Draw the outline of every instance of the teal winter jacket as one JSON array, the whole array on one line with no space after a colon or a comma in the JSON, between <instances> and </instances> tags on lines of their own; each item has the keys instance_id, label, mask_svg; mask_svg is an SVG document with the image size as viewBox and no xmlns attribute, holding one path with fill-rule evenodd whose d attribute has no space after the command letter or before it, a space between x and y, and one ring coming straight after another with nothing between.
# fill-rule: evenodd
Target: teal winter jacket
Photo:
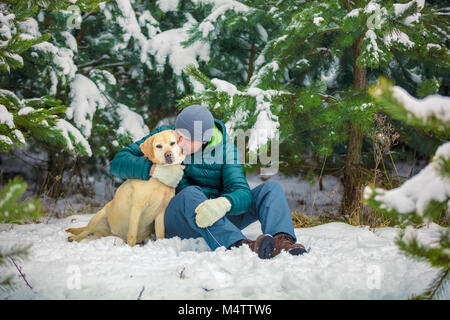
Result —
<instances>
[{"instance_id":1,"label":"teal winter jacket","mask_svg":"<svg viewBox=\"0 0 450 320\"><path fill-rule=\"evenodd\" d=\"M230 200L232 205L231 210L226 214L240 214L248 211L252 200L251 191L242 169L237 148L232 142L226 131L226 128L222 121L214 118L214 125L222 134L222 140L203 145L202 150L187 156L183 163L185 166L184 175L176 189L176 193L189 186L199 186L208 199L210 199L222 196ZM123 148L115 157L111 163L110 169L113 174L123 179L128 179L132 178L137 179L148 180L150 170L152 163L147 157L145 157L139 147L146 139L154 134L164 130L175 129L174 125L164 125L156 128L152 133L130 145Z\"/></svg>"}]
</instances>

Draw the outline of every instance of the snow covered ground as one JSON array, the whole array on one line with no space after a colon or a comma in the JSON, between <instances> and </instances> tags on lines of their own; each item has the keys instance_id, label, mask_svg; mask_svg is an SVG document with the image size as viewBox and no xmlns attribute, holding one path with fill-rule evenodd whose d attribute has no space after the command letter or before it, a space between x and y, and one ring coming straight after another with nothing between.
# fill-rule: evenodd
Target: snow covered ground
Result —
<instances>
[{"instance_id":1,"label":"snow covered ground","mask_svg":"<svg viewBox=\"0 0 450 320\"><path fill-rule=\"evenodd\" d=\"M312 250L308 254L297 257L284 253L270 260L261 260L245 246L228 250L220 248L211 253L203 239L184 239L175 238L152 241L143 246L129 247L121 239L114 237L95 239L86 239L79 243L68 243L65 228L85 225L93 215L75 215L62 219L51 219L48 223L19 225L0 225L0 247L4 248L16 244L33 243L29 260L19 263L20 267L32 289L22 280L14 267L8 269L9 273L16 274L17 290L0 296L3 299L138 299L212 299L405 299L424 290L438 272L426 263L413 261L401 253L393 242L398 229L393 228L382 228L371 231L366 227L356 227L341 223L331 223L311 228L295 229L299 241ZM442 228L435 224L418 229L419 240L430 245L436 242ZM249 238L255 239L260 232L260 226L257 221L243 231ZM445 299L450 299L450 293L447 289Z\"/></svg>"},{"instance_id":2,"label":"snow covered ground","mask_svg":"<svg viewBox=\"0 0 450 320\"><path fill-rule=\"evenodd\" d=\"M294 257L284 253L270 260L261 260L245 246L231 250L219 249L212 253L203 239L182 239L176 238L151 241L143 246L129 247L119 238L86 239L80 243L68 243L65 228L86 225L96 210L110 200L115 192L110 180L90 178L93 196L88 198L75 194L56 199L44 198L43 202L49 215L39 224L16 225L0 224L0 249L16 244L33 243L29 259L19 264L32 289L28 287L14 267L9 267L6 273L15 275L16 290L6 294L0 292L0 299L138 299L215 299L405 299L424 290L438 273L427 264L414 261L402 254L393 241L398 230L394 228L384 228L371 231L366 227L356 227L341 223L331 223L311 228L295 229L299 242L311 249L308 255ZM342 194L342 186L337 178L330 176L323 176L323 191L319 190L318 182L312 186L300 177L285 177L280 174L270 177L270 181L277 181L283 187L291 209L312 215L319 213L336 211ZM438 239L440 227L434 224L418 230L419 239L431 245ZM406 163L397 165L400 175L405 177L420 170L423 164L415 166ZM243 231L250 239L254 239L261 233L259 223L254 223ZM248 174L247 179L251 189L263 182L257 174ZM1 168L17 168L15 164L4 161ZM443 298L450 299L449 291Z\"/></svg>"}]
</instances>

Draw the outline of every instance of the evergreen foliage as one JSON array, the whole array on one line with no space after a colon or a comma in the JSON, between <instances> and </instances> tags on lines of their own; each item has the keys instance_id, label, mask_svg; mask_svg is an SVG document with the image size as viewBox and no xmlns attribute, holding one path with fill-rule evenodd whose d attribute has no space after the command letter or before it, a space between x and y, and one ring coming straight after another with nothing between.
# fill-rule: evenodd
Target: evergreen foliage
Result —
<instances>
[{"instance_id":1,"label":"evergreen foliage","mask_svg":"<svg viewBox=\"0 0 450 320\"><path fill-rule=\"evenodd\" d=\"M422 245L415 234L414 226L436 220L443 215L448 215L450 195L450 142L448 142L450 125L449 120L449 113L450 97L445 97L438 95L431 96L418 100L406 93L399 87L393 87L391 83L385 79L381 78L379 83L371 88L370 93L385 106L385 109L392 117L416 126L420 126L442 137L444 144L438 148L429 165L418 174L399 187L388 191L373 185L367 186L364 192L364 202L373 209L392 218L406 228L397 237L396 242L400 249L409 256L420 261L427 261L434 267L439 268L439 274L425 292L414 297L414 299L431 299L439 297L449 280L450 258L448 254L450 247L450 231L448 227L442 232L438 244L431 246Z\"/></svg>"}]
</instances>

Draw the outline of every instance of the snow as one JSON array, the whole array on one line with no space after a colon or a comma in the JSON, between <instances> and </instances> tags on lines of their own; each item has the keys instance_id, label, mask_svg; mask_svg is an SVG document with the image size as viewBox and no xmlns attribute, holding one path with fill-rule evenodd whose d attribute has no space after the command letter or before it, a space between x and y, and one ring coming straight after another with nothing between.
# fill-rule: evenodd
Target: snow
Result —
<instances>
[{"instance_id":1,"label":"snow","mask_svg":"<svg viewBox=\"0 0 450 320\"><path fill-rule=\"evenodd\" d=\"M404 23L409 26L410 26L414 23L419 21L421 14L420 12L423 8L425 4L425 0L414 0L407 3L395 3L393 4L394 8L394 13L396 17L402 16L406 10L407 11L413 4L416 4L417 10L419 12L414 12L414 13L404 18Z\"/></svg>"},{"instance_id":2,"label":"snow","mask_svg":"<svg viewBox=\"0 0 450 320\"><path fill-rule=\"evenodd\" d=\"M271 74L275 74L280 68L278 61L274 60L266 64L259 68L259 69L251 78L249 84L250 87L255 87L263 83L263 78L266 77ZM277 41L281 41L285 39L287 37L285 36L278 38ZM262 64L259 60L258 63Z\"/></svg>"},{"instance_id":3,"label":"snow","mask_svg":"<svg viewBox=\"0 0 450 320\"><path fill-rule=\"evenodd\" d=\"M401 214L407 214L415 212L422 216L432 200L442 203L446 201L450 196L450 182L449 178L442 174L441 161L450 159L450 142L446 142L438 148L430 164L427 166L415 176L407 181L401 186L388 191L378 188L374 190L367 186L364 191L364 198L368 199L372 197L375 190L374 200L381 202L381 209L394 210ZM430 95L423 99L417 99L413 97L405 90L398 86L394 86L392 90L393 95L406 110L425 122L430 118L434 117L447 124L450 122L450 97L435 95Z\"/></svg>"},{"instance_id":4,"label":"snow","mask_svg":"<svg viewBox=\"0 0 450 320\"><path fill-rule=\"evenodd\" d=\"M11 13L7 14L4 14L3 9L1 13L0 11L0 36L6 39L7 40L0 40L0 46L2 47L6 46L9 41L12 37L16 30L15 29L14 25L15 15Z\"/></svg>"},{"instance_id":5,"label":"snow","mask_svg":"<svg viewBox=\"0 0 450 320\"><path fill-rule=\"evenodd\" d=\"M215 29L215 27L210 21L206 21L202 23L201 24L198 29L202 34L203 39L204 38L207 38L210 33Z\"/></svg>"},{"instance_id":6,"label":"snow","mask_svg":"<svg viewBox=\"0 0 450 320\"><path fill-rule=\"evenodd\" d=\"M145 124L142 116L131 110L125 105L119 103L117 106L117 113L120 118L120 126L117 132L122 132L126 131L130 134L133 141L137 141L150 133L149 128Z\"/></svg>"},{"instance_id":7,"label":"snow","mask_svg":"<svg viewBox=\"0 0 450 320\"><path fill-rule=\"evenodd\" d=\"M25 21L22 21L18 22L18 27L22 30L24 35L27 36L32 39L36 38L41 36L41 32L39 30L38 24L36 20L32 17L28 17Z\"/></svg>"},{"instance_id":8,"label":"snow","mask_svg":"<svg viewBox=\"0 0 450 320\"><path fill-rule=\"evenodd\" d=\"M255 123L251 129L251 133L249 138L248 147L250 152L255 152L262 146L269 142L269 140L278 139L279 135L278 129L280 125L278 121L278 117L272 113L270 109L271 103L265 99L266 96L263 90L256 88L250 88L248 91L249 94L255 96L257 103L255 113L259 114L258 115Z\"/></svg>"},{"instance_id":9,"label":"snow","mask_svg":"<svg viewBox=\"0 0 450 320\"><path fill-rule=\"evenodd\" d=\"M78 51L78 47L77 42L75 38L71 33L67 31L65 31L61 32L61 34L64 38L65 39L65 43L73 52L77 52Z\"/></svg>"},{"instance_id":10,"label":"snow","mask_svg":"<svg viewBox=\"0 0 450 320\"><path fill-rule=\"evenodd\" d=\"M159 27L159 23L151 14L148 10L144 10L138 19L139 25L142 27L147 27L147 37L150 38L154 37L157 34L161 32L160 28Z\"/></svg>"},{"instance_id":11,"label":"snow","mask_svg":"<svg viewBox=\"0 0 450 320\"><path fill-rule=\"evenodd\" d=\"M370 13L375 12L380 10L380 5L377 3L373 1L370 1L364 9L365 14L366 13Z\"/></svg>"},{"instance_id":12,"label":"snow","mask_svg":"<svg viewBox=\"0 0 450 320\"><path fill-rule=\"evenodd\" d=\"M117 80L115 78L113 74L108 71L99 69L92 69L89 73L89 77L95 81L95 83L100 90L101 91L105 91L106 89L106 84L112 85L116 85L117 84Z\"/></svg>"},{"instance_id":13,"label":"snow","mask_svg":"<svg viewBox=\"0 0 450 320\"><path fill-rule=\"evenodd\" d=\"M206 5L210 4L214 6L211 12L210 18L218 19L222 15L228 10L232 10L236 13L247 13L250 9L249 7L238 1L232 0L193 0L192 2L197 5L202 5L202 4Z\"/></svg>"},{"instance_id":14,"label":"snow","mask_svg":"<svg viewBox=\"0 0 450 320\"><path fill-rule=\"evenodd\" d=\"M13 133L17 139L18 139L20 143L25 144L26 144L26 142L22 132L20 130L16 129L15 130L14 128Z\"/></svg>"},{"instance_id":15,"label":"snow","mask_svg":"<svg viewBox=\"0 0 450 320\"><path fill-rule=\"evenodd\" d=\"M380 59L380 55L383 55L383 51L378 47L377 40L377 36L375 32L371 29L368 29L366 33L364 39L365 40L367 39L369 42L366 47L366 48L370 53L371 58L379 63Z\"/></svg>"},{"instance_id":16,"label":"snow","mask_svg":"<svg viewBox=\"0 0 450 320\"><path fill-rule=\"evenodd\" d=\"M439 159L450 159L450 142L447 142L438 148L434 157L430 164L428 165L416 175L412 178L408 180L401 186L388 191L378 188L375 189L375 200L382 202L381 207L390 210L394 210L401 214L406 214L416 212L423 217L425 210L432 200L437 201L441 203L450 198L450 180L440 173ZM364 191L364 198L367 199L371 197L373 191L367 186Z\"/></svg>"},{"instance_id":17,"label":"snow","mask_svg":"<svg viewBox=\"0 0 450 320\"><path fill-rule=\"evenodd\" d=\"M18 115L28 115L30 113L35 111L35 109L31 107L24 107L19 110Z\"/></svg>"},{"instance_id":18,"label":"snow","mask_svg":"<svg viewBox=\"0 0 450 320\"><path fill-rule=\"evenodd\" d=\"M0 140L1 142L6 144L9 145L13 145L13 141L7 136L3 135L0 135Z\"/></svg>"},{"instance_id":19,"label":"snow","mask_svg":"<svg viewBox=\"0 0 450 320\"><path fill-rule=\"evenodd\" d=\"M177 237L169 239L153 240L142 246L129 247L120 238L112 237L86 239L79 243L67 241L66 227L85 226L93 214L71 215L64 219L50 219L48 223L17 225L0 225L0 247L32 243L29 259L19 264L32 288L27 287L14 268L8 269L8 274L14 274L17 290L7 293L1 293L3 298L11 300L16 299L136 299L142 292L141 299L185 299L192 300L215 299L405 299L424 290L439 272L427 263L414 261L402 254L394 242L398 228L382 228L371 231L366 227L356 227L341 223L331 223L309 228L294 230L299 242L310 248L310 252L302 256L291 256L285 252L272 259L262 260L246 246L229 250L221 248L211 252L202 238L181 240ZM443 228L434 224L415 230L421 242L432 245L436 242ZM242 230L248 238L254 239L261 233L259 221ZM450 299L448 289L444 299Z\"/></svg>"},{"instance_id":20,"label":"snow","mask_svg":"<svg viewBox=\"0 0 450 320\"><path fill-rule=\"evenodd\" d=\"M66 145L69 150L74 151L75 149L74 145L80 144L86 151L86 152L89 157L92 156L92 151L88 142L84 136L80 132L80 131L67 121L63 119L58 119L56 122L55 128L59 130L66 141ZM72 138L75 139L72 144Z\"/></svg>"},{"instance_id":21,"label":"snow","mask_svg":"<svg viewBox=\"0 0 450 320\"><path fill-rule=\"evenodd\" d=\"M229 0L196 0L192 2L198 5L199 4L212 4L213 6L210 14L202 21L198 27L198 30L201 31L204 38L209 37L211 40L216 39L216 36L214 24L218 21L225 19L225 15L228 11L232 11L235 13L247 13L250 9L249 7L237 1Z\"/></svg>"},{"instance_id":22,"label":"snow","mask_svg":"<svg viewBox=\"0 0 450 320\"><path fill-rule=\"evenodd\" d=\"M4 105L0 104L0 124L5 124L11 129L15 128L14 119L13 115L10 113Z\"/></svg>"},{"instance_id":23,"label":"snow","mask_svg":"<svg viewBox=\"0 0 450 320\"><path fill-rule=\"evenodd\" d=\"M268 38L268 34L264 27L262 25L258 24L256 26L257 32L258 30L259 37L263 42L267 42Z\"/></svg>"},{"instance_id":24,"label":"snow","mask_svg":"<svg viewBox=\"0 0 450 320\"><path fill-rule=\"evenodd\" d=\"M256 108L253 112L258 115L256 120L249 132L250 132L248 148L250 152L256 152L261 147L265 145L272 139L278 139L278 129L280 125L278 120L278 116L273 114L270 108L271 104L271 100L274 96L286 94L290 94L289 92L272 90L263 90L254 86L258 82L258 78L252 78L248 89L244 92L239 91L236 86L224 80L214 78L210 81L216 86L216 91L222 92L226 92L230 99L230 106L233 106L233 97L236 95L251 96L255 98L256 102ZM235 128L247 118L248 114L249 113L238 110L235 113L225 124L230 135L233 136ZM279 67L275 61L261 68L265 70L269 69L276 73ZM261 69L258 73L262 73Z\"/></svg>"},{"instance_id":25,"label":"snow","mask_svg":"<svg viewBox=\"0 0 450 320\"><path fill-rule=\"evenodd\" d=\"M70 49L56 46L49 42L45 41L40 43L39 43L32 46L31 49L44 54L45 55L50 55L52 58L52 64L54 64L59 74L67 76L69 79L73 79L77 70L77 66L75 64L73 60L74 56L74 52Z\"/></svg>"},{"instance_id":26,"label":"snow","mask_svg":"<svg viewBox=\"0 0 450 320\"><path fill-rule=\"evenodd\" d=\"M74 79L70 84L70 94L71 102L66 111L67 118L71 120L73 119L77 127L80 128L84 136L89 137L91 133L93 116L97 108L101 109L106 106L106 101L101 93L95 83L85 76L81 74L77 74Z\"/></svg>"},{"instance_id":27,"label":"snow","mask_svg":"<svg viewBox=\"0 0 450 320\"><path fill-rule=\"evenodd\" d=\"M405 18L404 21L406 25L410 26L414 23L419 22L420 16L421 18L421 13L415 13Z\"/></svg>"},{"instance_id":28,"label":"snow","mask_svg":"<svg viewBox=\"0 0 450 320\"><path fill-rule=\"evenodd\" d=\"M214 78L210 80L216 87L216 91L222 92L226 92L231 98L237 93L239 92L236 86L226 81L220 79Z\"/></svg>"},{"instance_id":29,"label":"snow","mask_svg":"<svg viewBox=\"0 0 450 320\"><path fill-rule=\"evenodd\" d=\"M440 50L442 48L441 45L433 43L428 43L427 46L427 50L435 49Z\"/></svg>"},{"instance_id":30,"label":"snow","mask_svg":"<svg viewBox=\"0 0 450 320\"><path fill-rule=\"evenodd\" d=\"M437 94L428 96L423 99L418 99L412 96L404 89L398 86L394 86L393 91L393 95L405 108L405 109L413 114L418 118L422 119L425 121L432 117L434 117L446 123L450 122L450 97L438 95Z\"/></svg>"},{"instance_id":31,"label":"snow","mask_svg":"<svg viewBox=\"0 0 450 320\"><path fill-rule=\"evenodd\" d=\"M161 10L161 11L166 12L172 11L176 11L178 6L179 0L158 0L157 3L157 4Z\"/></svg>"},{"instance_id":32,"label":"snow","mask_svg":"<svg viewBox=\"0 0 450 320\"><path fill-rule=\"evenodd\" d=\"M361 8L357 8L352 10L345 16L348 17L356 17L360 14Z\"/></svg>"},{"instance_id":33,"label":"snow","mask_svg":"<svg viewBox=\"0 0 450 320\"><path fill-rule=\"evenodd\" d=\"M115 21L111 23L119 25L123 31L123 41L116 43L112 50L116 51L121 50L126 48L131 38L135 39L135 51L139 48L141 53L140 58L141 62L148 64L147 50L148 44L148 40L141 31L140 26L137 20L136 15L133 9L129 0L117 0L116 3L117 6L121 12L120 16L115 14L110 11L110 7L108 5L104 5L100 6L100 7L107 20L113 19L111 18L115 16Z\"/></svg>"},{"instance_id":34,"label":"snow","mask_svg":"<svg viewBox=\"0 0 450 320\"><path fill-rule=\"evenodd\" d=\"M137 47L135 50L140 50L140 59L149 69L153 69L149 58L149 54L153 56L156 62L156 68L158 72L162 72L167 61L171 67L174 73L179 77L177 85L179 89L184 90L183 82L181 78L181 74L186 66L190 64L198 65L198 61L202 60L208 63L210 54L209 48L209 44L199 41L185 48L181 43L189 39L190 36L188 30L192 28L198 22L191 17L182 28L172 29L162 32L159 27L159 23L153 18L150 12L145 11L138 20L129 0L118 0L117 5L121 12L120 16L115 15L110 9L110 5L104 5L100 6L103 13L108 20L116 18L112 23L116 23L123 29L123 41L115 45L113 50L121 50L126 48L130 39L134 37ZM176 10L179 1L171 1L158 1L160 8L164 12ZM148 38L141 32L141 26L147 26Z\"/></svg>"},{"instance_id":35,"label":"snow","mask_svg":"<svg viewBox=\"0 0 450 320\"><path fill-rule=\"evenodd\" d=\"M249 95L254 97L256 101L256 108L254 112L258 116L250 131L249 142L248 147L250 152L256 152L261 147L267 144L270 139L277 139L279 125L278 116L274 115L270 109L272 97L281 94L286 94L289 92L285 92L273 90L263 90L251 85L246 92L239 91L236 86L224 80L215 78L211 81L216 87L216 91L222 92L226 92L230 98L230 106L233 105L233 97L236 95ZM235 127L246 118L248 114L239 111L224 125L226 125L230 135L233 136ZM277 63L274 63L269 66L276 72L278 67Z\"/></svg>"},{"instance_id":36,"label":"snow","mask_svg":"<svg viewBox=\"0 0 450 320\"><path fill-rule=\"evenodd\" d=\"M321 22L325 21L324 20L324 18L320 17L314 17L313 22L316 26L320 26Z\"/></svg>"},{"instance_id":37,"label":"snow","mask_svg":"<svg viewBox=\"0 0 450 320\"><path fill-rule=\"evenodd\" d=\"M395 3L393 4L394 8L394 12L396 16L400 16L414 4L416 4L417 7L419 11L423 8L425 4L425 0L414 0L407 3Z\"/></svg>"},{"instance_id":38,"label":"snow","mask_svg":"<svg viewBox=\"0 0 450 320\"><path fill-rule=\"evenodd\" d=\"M394 28L391 33L388 34L384 36L384 40L386 44L390 45L393 43L398 43L408 48L411 48L416 44L410 40L408 35L401 31L395 28Z\"/></svg>"},{"instance_id":39,"label":"snow","mask_svg":"<svg viewBox=\"0 0 450 320\"><path fill-rule=\"evenodd\" d=\"M157 65L157 71L162 73L167 59L176 76L180 76L184 68L190 64L198 65L198 61L202 60L203 61L208 62L210 58L210 47L208 43L198 41L187 47L185 47L180 43L189 39L188 31L192 26L191 22L187 22L182 28L168 30L157 35L150 40L148 50L155 58Z\"/></svg>"}]
</instances>

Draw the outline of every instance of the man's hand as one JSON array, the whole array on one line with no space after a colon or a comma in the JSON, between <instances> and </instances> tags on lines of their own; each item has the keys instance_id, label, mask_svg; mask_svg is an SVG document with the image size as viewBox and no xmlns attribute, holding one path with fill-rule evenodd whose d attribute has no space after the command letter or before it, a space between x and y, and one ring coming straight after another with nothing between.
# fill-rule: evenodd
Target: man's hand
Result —
<instances>
[{"instance_id":1,"label":"man's hand","mask_svg":"<svg viewBox=\"0 0 450 320\"><path fill-rule=\"evenodd\" d=\"M153 164L152 169L151 167L150 173L151 177L155 178L170 187L175 188L181 180L183 176L185 165L173 164L162 165L158 164Z\"/></svg>"},{"instance_id":2,"label":"man's hand","mask_svg":"<svg viewBox=\"0 0 450 320\"><path fill-rule=\"evenodd\" d=\"M223 217L231 208L231 203L227 198L223 197L218 197L220 198L210 199L206 200L199 204L195 210L196 216L196 222L199 227L203 228L208 227L212 225L217 221Z\"/></svg>"}]
</instances>

